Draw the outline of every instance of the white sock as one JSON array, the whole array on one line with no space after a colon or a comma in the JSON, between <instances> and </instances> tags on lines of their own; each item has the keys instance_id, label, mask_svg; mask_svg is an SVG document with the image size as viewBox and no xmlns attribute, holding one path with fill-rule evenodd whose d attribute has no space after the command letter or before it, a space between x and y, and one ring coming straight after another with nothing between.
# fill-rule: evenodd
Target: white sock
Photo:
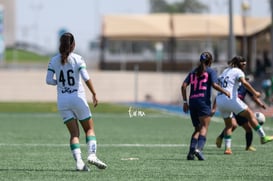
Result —
<instances>
[{"instance_id":1,"label":"white sock","mask_svg":"<svg viewBox=\"0 0 273 181\"><path fill-rule=\"evenodd\" d=\"M231 138L226 138L224 139L225 141L225 145L226 149L229 148L231 148L231 144L232 140Z\"/></svg>"},{"instance_id":2,"label":"white sock","mask_svg":"<svg viewBox=\"0 0 273 181\"><path fill-rule=\"evenodd\" d=\"M267 136L266 135L261 125L260 127L256 127L259 129L256 129L257 134L261 137Z\"/></svg>"},{"instance_id":3,"label":"white sock","mask_svg":"<svg viewBox=\"0 0 273 181\"><path fill-rule=\"evenodd\" d=\"M89 140L87 143L88 150L88 154L91 155L96 155L97 145L97 144L96 140Z\"/></svg>"},{"instance_id":4,"label":"white sock","mask_svg":"<svg viewBox=\"0 0 273 181\"><path fill-rule=\"evenodd\" d=\"M81 151L81 149L79 148L75 148L77 149L71 150L73 155L73 157L76 161L81 160L82 160Z\"/></svg>"}]
</instances>

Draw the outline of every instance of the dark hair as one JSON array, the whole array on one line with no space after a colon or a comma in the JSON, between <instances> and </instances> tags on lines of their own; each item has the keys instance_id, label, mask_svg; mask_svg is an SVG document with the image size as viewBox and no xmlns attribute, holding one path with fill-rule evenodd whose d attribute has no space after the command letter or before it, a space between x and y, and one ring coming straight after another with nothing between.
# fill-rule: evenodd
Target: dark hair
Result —
<instances>
[{"instance_id":1,"label":"dark hair","mask_svg":"<svg viewBox=\"0 0 273 181\"><path fill-rule=\"evenodd\" d=\"M72 51L73 51L74 45L73 46L74 41L74 37L71 33L67 32L63 34L60 38L60 42L59 51L61 55L61 64L63 65L67 62L67 58Z\"/></svg>"},{"instance_id":2,"label":"dark hair","mask_svg":"<svg viewBox=\"0 0 273 181\"><path fill-rule=\"evenodd\" d=\"M244 57L240 56L236 56L232 58L229 62L230 65L234 67L240 67L240 63L242 62L246 62L246 59Z\"/></svg>"},{"instance_id":3,"label":"dark hair","mask_svg":"<svg viewBox=\"0 0 273 181\"><path fill-rule=\"evenodd\" d=\"M196 73L199 78L203 73L204 72L206 71L206 67L211 65L212 61L212 54L209 52L203 52L200 56L200 63L198 67L196 69Z\"/></svg>"}]
</instances>

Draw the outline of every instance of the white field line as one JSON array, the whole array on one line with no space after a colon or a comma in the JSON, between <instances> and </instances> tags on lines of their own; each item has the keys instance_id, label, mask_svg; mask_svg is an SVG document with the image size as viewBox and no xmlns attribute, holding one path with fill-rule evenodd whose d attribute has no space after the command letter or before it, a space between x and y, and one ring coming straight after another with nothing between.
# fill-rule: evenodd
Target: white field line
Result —
<instances>
[{"instance_id":1,"label":"white field line","mask_svg":"<svg viewBox=\"0 0 273 181\"><path fill-rule=\"evenodd\" d=\"M187 147L190 145L186 144L98 144L98 147L137 147L156 148L171 148L176 147L174 148L183 147ZM17 144L5 143L0 143L0 147L69 147L69 144L54 144L46 143L48 144L34 143L23 144L19 143ZM215 147L216 149L216 145L212 144L208 145L205 145L205 147ZM245 147L245 145L232 145L232 147ZM264 147L267 145L255 145L255 147ZM81 144L81 146L86 146L85 144Z\"/></svg>"}]
</instances>

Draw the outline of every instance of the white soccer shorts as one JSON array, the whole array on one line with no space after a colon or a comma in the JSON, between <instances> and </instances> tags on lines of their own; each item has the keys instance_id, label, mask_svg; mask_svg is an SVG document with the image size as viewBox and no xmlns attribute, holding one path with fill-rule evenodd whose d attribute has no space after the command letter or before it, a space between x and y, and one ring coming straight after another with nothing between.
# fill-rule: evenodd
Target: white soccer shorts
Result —
<instances>
[{"instance_id":1,"label":"white soccer shorts","mask_svg":"<svg viewBox=\"0 0 273 181\"><path fill-rule=\"evenodd\" d=\"M237 114L236 115L245 110L249 107L240 99L238 97L234 98L231 99L226 96L223 94L216 96L216 103L219 110L223 118L227 118L232 116L233 113Z\"/></svg>"},{"instance_id":2,"label":"white soccer shorts","mask_svg":"<svg viewBox=\"0 0 273 181\"><path fill-rule=\"evenodd\" d=\"M89 106L87 102L84 98L76 96L74 97L75 96L69 98L61 99L58 102L58 108L60 113L62 117L64 122L65 122L72 119L83 120L84 120L92 116Z\"/></svg>"}]
</instances>

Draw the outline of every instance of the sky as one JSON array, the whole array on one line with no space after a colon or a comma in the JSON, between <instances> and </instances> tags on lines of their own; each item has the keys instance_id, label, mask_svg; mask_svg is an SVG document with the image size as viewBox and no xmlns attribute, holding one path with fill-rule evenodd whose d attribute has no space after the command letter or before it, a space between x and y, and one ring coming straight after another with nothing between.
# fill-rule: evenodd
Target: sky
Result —
<instances>
[{"instance_id":1,"label":"sky","mask_svg":"<svg viewBox=\"0 0 273 181\"><path fill-rule=\"evenodd\" d=\"M63 29L72 32L75 36L77 46L76 50L83 53L88 51L90 42L95 40L99 37L102 17L105 15L116 14L149 14L149 0L16 0L16 37L17 41L29 42L37 45L41 47L46 51L54 52L57 48L58 44L58 32ZM254 16L271 16L268 0L233 0L233 14L241 14L241 3L244 1L249 2L250 8L247 15ZM228 14L228 0L199 0L199 1L209 5L211 14ZM170 3L176 0L168 0Z\"/></svg>"}]
</instances>

